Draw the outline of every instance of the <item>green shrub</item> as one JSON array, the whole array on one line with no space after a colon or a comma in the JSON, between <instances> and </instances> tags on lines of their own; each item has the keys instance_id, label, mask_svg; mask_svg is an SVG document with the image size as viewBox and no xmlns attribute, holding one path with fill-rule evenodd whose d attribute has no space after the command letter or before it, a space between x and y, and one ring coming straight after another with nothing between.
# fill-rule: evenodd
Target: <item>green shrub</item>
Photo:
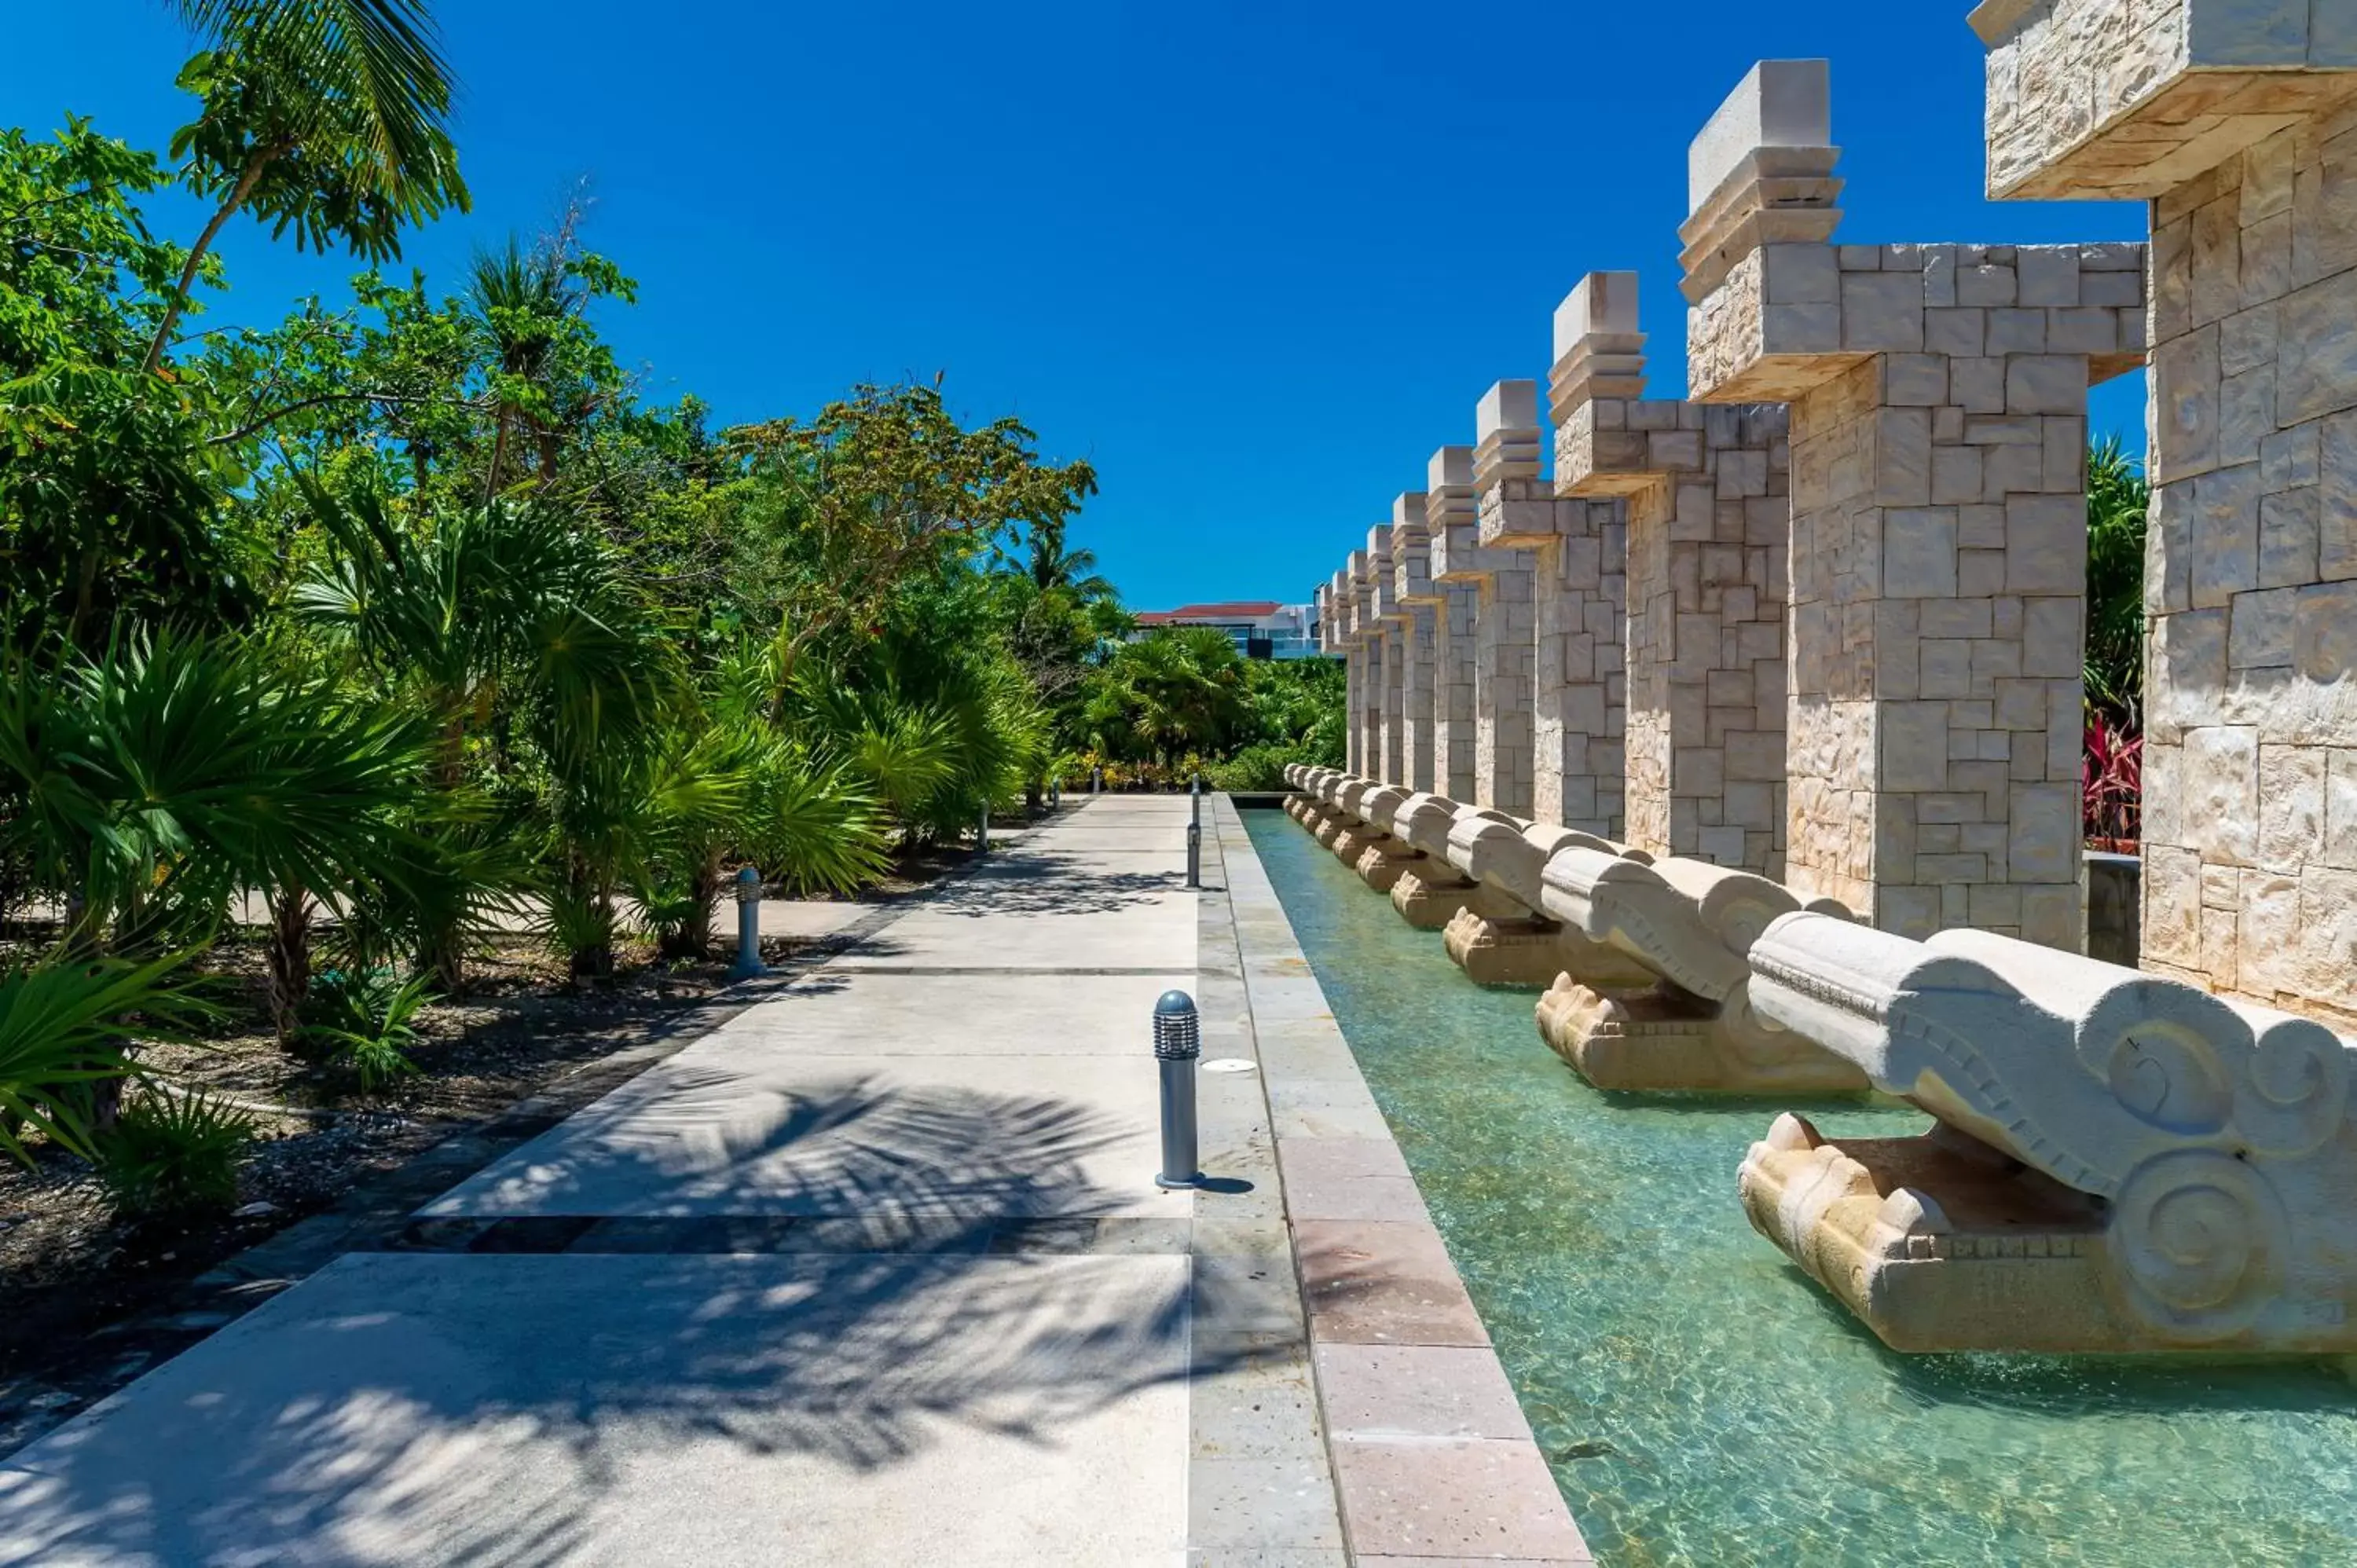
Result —
<instances>
[{"instance_id":1,"label":"green shrub","mask_svg":"<svg viewBox=\"0 0 2357 1568\"><path fill-rule=\"evenodd\" d=\"M422 973L404 980L389 968L328 972L314 982L305 1007L307 1021L296 1036L296 1047L310 1058L351 1069L358 1073L363 1090L371 1092L388 1080L420 1070L407 1053L420 1039L412 1019L431 998L427 977Z\"/></svg>"},{"instance_id":2,"label":"green shrub","mask_svg":"<svg viewBox=\"0 0 2357 1568\"><path fill-rule=\"evenodd\" d=\"M151 1087L125 1101L114 1126L97 1140L95 1169L116 1216L134 1220L186 1219L225 1212L236 1205L238 1165L256 1130L253 1118L199 1091L176 1093Z\"/></svg>"},{"instance_id":3,"label":"green shrub","mask_svg":"<svg viewBox=\"0 0 2357 1568\"><path fill-rule=\"evenodd\" d=\"M1311 760L1309 750L1301 745L1264 744L1245 747L1229 759L1207 768L1207 781L1215 789L1229 791L1267 791L1287 789L1282 771L1286 765Z\"/></svg>"}]
</instances>

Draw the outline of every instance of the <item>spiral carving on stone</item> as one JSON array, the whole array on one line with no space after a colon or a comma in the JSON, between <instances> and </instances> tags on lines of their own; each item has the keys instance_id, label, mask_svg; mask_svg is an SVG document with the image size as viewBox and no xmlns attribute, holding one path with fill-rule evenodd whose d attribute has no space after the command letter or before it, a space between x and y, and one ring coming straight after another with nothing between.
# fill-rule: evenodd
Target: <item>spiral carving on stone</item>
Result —
<instances>
[{"instance_id":1,"label":"spiral carving on stone","mask_svg":"<svg viewBox=\"0 0 2357 1568\"><path fill-rule=\"evenodd\" d=\"M2288 1226L2280 1200L2264 1175L2245 1162L2212 1150L2182 1150L2158 1156L2129 1173L2115 1199L2106 1240L2110 1265L2124 1304L2134 1316L2167 1338L2197 1343L2223 1339L2246 1327L2277 1290L2289 1249Z\"/></svg>"},{"instance_id":2,"label":"spiral carving on stone","mask_svg":"<svg viewBox=\"0 0 2357 1568\"><path fill-rule=\"evenodd\" d=\"M2185 1138L2203 1137L2223 1131L2234 1109L2233 1082L2214 1043L2201 1033L2173 1022L2147 1019L2114 1038L2095 1066L2121 1106L2146 1124Z\"/></svg>"},{"instance_id":3,"label":"spiral carving on stone","mask_svg":"<svg viewBox=\"0 0 2357 1568\"><path fill-rule=\"evenodd\" d=\"M2234 1087L2235 1128L2254 1148L2280 1157L2297 1156L2319 1146L2339 1130L2346 1116L2352 1078L2352 1052L2336 1035L2319 1026L2289 1021L2260 1032Z\"/></svg>"}]
</instances>

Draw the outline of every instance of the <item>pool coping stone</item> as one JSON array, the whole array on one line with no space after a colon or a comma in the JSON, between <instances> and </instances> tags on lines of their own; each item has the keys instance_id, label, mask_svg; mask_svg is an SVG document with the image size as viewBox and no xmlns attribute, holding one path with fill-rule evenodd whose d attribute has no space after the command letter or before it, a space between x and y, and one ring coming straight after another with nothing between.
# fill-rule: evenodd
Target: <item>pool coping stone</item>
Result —
<instances>
[{"instance_id":1,"label":"pool coping stone","mask_svg":"<svg viewBox=\"0 0 2357 1568\"><path fill-rule=\"evenodd\" d=\"M1206 811L1206 879L1221 895L1206 898L1201 961L1208 983L1217 954L1237 964L1254 1036L1308 1346L1328 1467L1336 1483L1346 1556L1303 1553L1300 1563L1346 1562L1369 1568L1590 1568L1594 1561L1555 1482L1471 1302L1252 844L1233 800L1211 796ZM1249 1561L1293 1562L1289 1552ZM1202 1564L1228 1562L1216 1549Z\"/></svg>"}]
</instances>

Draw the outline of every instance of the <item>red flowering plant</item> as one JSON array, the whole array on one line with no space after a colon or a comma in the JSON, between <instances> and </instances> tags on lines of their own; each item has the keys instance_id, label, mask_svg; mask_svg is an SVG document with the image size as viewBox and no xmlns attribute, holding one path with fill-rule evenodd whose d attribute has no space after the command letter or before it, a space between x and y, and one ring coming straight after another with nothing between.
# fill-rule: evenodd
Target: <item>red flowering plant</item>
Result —
<instances>
[{"instance_id":1,"label":"red flowering plant","mask_svg":"<svg viewBox=\"0 0 2357 1568\"><path fill-rule=\"evenodd\" d=\"M2083 822L2087 849L2128 854L2137 854L2140 837L2142 736L2127 724L2092 706L2088 709L2083 757Z\"/></svg>"}]
</instances>

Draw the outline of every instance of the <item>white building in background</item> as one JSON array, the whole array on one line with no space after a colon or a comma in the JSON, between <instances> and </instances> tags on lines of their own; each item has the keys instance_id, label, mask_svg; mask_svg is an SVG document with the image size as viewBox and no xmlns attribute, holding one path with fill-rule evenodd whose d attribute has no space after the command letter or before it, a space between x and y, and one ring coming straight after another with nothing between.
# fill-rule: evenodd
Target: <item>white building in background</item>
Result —
<instances>
[{"instance_id":1,"label":"white building in background","mask_svg":"<svg viewBox=\"0 0 2357 1568\"><path fill-rule=\"evenodd\" d=\"M1319 650L1315 606L1308 604L1284 605L1274 601L1237 601L1181 606L1172 610L1140 612L1135 618L1137 628L1133 640L1166 628L1207 627L1226 633L1235 644L1239 652L1249 658L1293 659L1318 655Z\"/></svg>"}]
</instances>

